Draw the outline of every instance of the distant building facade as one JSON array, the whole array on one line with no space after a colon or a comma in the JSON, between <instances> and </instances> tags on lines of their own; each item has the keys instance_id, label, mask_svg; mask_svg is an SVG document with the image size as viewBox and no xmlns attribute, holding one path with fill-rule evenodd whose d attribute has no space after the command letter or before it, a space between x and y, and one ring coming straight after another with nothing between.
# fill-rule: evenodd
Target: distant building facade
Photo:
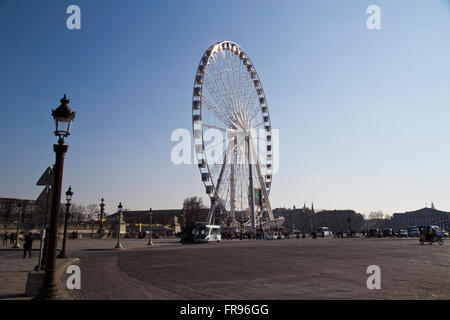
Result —
<instances>
[{"instance_id":1,"label":"distant building facade","mask_svg":"<svg viewBox=\"0 0 450 320\"><path fill-rule=\"evenodd\" d=\"M390 226L395 229L405 229L409 226L416 226L437 225L444 229L448 230L449 224L450 212L441 211L436 209L432 206L431 208L426 207L415 211L400 213L395 213L392 217L389 222Z\"/></svg>"},{"instance_id":2,"label":"distant building facade","mask_svg":"<svg viewBox=\"0 0 450 320\"><path fill-rule=\"evenodd\" d=\"M300 232L310 232L319 227L327 227L334 232L340 232L338 231L346 232L349 228L354 231L359 231L363 230L365 223L364 216L352 210L322 210L315 213L313 206L310 208L305 207L298 209L277 208L273 210L275 217L285 217L284 226L287 231L296 230Z\"/></svg>"},{"instance_id":3,"label":"distant building facade","mask_svg":"<svg viewBox=\"0 0 450 320\"><path fill-rule=\"evenodd\" d=\"M160 232L177 233L181 231L180 226L180 218L182 214L182 209L170 209L168 210L152 210L152 224L153 232ZM123 211L122 216L123 221L127 226L127 232L138 233L140 228L142 233L149 230L150 214L148 210L139 210L135 211ZM106 217L106 222L112 231L114 229L117 222L118 214L117 212Z\"/></svg>"}]
</instances>

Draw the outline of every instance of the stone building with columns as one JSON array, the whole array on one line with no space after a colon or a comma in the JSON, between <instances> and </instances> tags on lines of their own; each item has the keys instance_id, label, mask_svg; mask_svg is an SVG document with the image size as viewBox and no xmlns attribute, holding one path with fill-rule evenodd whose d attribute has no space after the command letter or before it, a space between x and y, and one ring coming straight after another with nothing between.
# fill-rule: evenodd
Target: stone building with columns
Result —
<instances>
[{"instance_id":1,"label":"stone building with columns","mask_svg":"<svg viewBox=\"0 0 450 320\"><path fill-rule=\"evenodd\" d=\"M389 222L390 226L395 229L407 229L408 226L416 226L437 225L446 230L450 229L449 228L449 224L450 212L443 211L435 209L434 205L431 207L427 207L414 211L407 212L401 213L395 213L392 217Z\"/></svg>"}]
</instances>

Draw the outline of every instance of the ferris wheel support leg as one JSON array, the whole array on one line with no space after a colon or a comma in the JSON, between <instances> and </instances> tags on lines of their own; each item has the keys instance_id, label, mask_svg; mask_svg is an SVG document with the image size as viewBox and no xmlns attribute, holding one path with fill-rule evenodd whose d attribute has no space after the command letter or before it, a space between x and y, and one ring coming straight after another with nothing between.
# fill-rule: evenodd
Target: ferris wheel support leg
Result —
<instances>
[{"instance_id":1,"label":"ferris wheel support leg","mask_svg":"<svg viewBox=\"0 0 450 320\"><path fill-rule=\"evenodd\" d=\"M212 199L211 202L211 204L210 209L209 209L207 218L206 223L208 224L212 224L212 220L215 210L215 204Z\"/></svg>"},{"instance_id":2,"label":"ferris wheel support leg","mask_svg":"<svg viewBox=\"0 0 450 320\"><path fill-rule=\"evenodd\" d=\"M252 166L251 157L250 139L247 135L246 140L247 138L248 155L249 175L249 187L250 199L251 219L251 227L253 232L255 232L256 228L255 217L255 207L254 194L253 181Z\"/></svg>"},{"instance_id":3,"label":"ferris wheel support leg","mask_svg":"<svg viewBox=\"0 0 450 320\"><path fill-rule=\"evenodd\" d=\"M230 166L230 180L231 184L230 189L230 199L231 219L232 220L231 224L234 224L235 214L235 197L236 191L235 193L236 188L235 175L235 164L237 161L237 137L235 137L234 140L234 149L232 158Z\"/></svg>"},{"instance_id":4,"label":"ferris wheel support leg","mask_svg":"<svg viewBox=\"0 0 450 320\"><path fill-rule=\"evenodd\" d=\"M250 143L251 151L254 158L256 162L255 166L257 170L258 179L264 196L264 205L267 210L268 214L269 221L275 220L274 219L273 213L272 211L269 198L264 180L262 176L260 166L258 161L256 157L256 151L254 147L253 143Z\"/></svg>"},{"instance_id":5,"label":"ferris wheel support leg","mask_svg":"<svg viewBox=\"0 0 450 320\"><path fill-rule=\"evenodd\" d=\"M217 201L216 200L219 199L220 201L217 190L220 188L223 175L226 164L226 158L225 156L224 160L216 186L214 196L214 201L212 198L211 201L211 205L210 209L208 213L207 222L209 224L210 224L215 221L214 220L215 209L217 205Z\"/></svg>"}]
</instances>

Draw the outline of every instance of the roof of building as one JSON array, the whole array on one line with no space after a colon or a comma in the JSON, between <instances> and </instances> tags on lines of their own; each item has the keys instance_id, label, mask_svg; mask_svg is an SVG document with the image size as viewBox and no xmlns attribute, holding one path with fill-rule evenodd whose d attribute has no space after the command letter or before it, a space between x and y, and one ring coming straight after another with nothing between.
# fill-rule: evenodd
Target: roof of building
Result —
<instances>
[{"instance_id":1,"label":"roof of building","mask_svg":"<svg viewBox=\"0 0 450 320\"><path fill-rule=\"evenodd\" d=\"M400 214L415 214L426 215L424 214L433 215L439 214L444 215L449 215L450 213L450 212L447 212L439 210L432 208L427 207L414 211L409 211L402 213L396 213L393 215Z\"/></svg>"},{"instance_id":2,"label":"roof of building","mask_svg":"<svg viewBox=\"0 0 450 320\"><path fill-rule=\"evenodd\" d=\"M122 214L124 218L128 218L144 216L148 216L149 214L149 210L134 210L132 211L123 211ZM177 215L181 215L182 213L182 209L164 209L162 210L154 210L153 209L152 214L158 214ZM117 216L118 212L115 213L107 216L107 220L109 218L114 218Z\"/></svg>"}]
</instances>

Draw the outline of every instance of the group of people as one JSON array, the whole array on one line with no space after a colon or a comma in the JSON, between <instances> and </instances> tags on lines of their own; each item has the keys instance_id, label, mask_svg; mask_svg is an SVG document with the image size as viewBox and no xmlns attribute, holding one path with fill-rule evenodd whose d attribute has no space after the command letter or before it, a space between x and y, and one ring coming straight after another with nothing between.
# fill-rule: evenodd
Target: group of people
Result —
<instances>
[{"instance_id":1,"label":"group of people","mask_svg":"<svg viewBox=\"0 0 450 320\"><path fill-rule=\"evenodd\" d=\"M16 238L16 237L15 233L8 234L6 231L3 236L3 246L9 245L8 244L8 240L10 245L14 245Z\"/></svg>"},{"instance_id":2,"label":"group of people","mask_svg":"<svg viewBox=\"0 0 450 320\"><path fill-rule=\"evenodd\" d=\"M29 257L30 258L31 258L31 254L33 239L32 234L30 231L25 237L23 241L23 246L24 250L23 254L23 258L25 258L28 251ZM16 240L16 238L19 235L14 233L8 234L6 231L3 236L3 246L7 246L8 244L8 240L10 245L14 245Z\"/></svg>"}]
</instances>

